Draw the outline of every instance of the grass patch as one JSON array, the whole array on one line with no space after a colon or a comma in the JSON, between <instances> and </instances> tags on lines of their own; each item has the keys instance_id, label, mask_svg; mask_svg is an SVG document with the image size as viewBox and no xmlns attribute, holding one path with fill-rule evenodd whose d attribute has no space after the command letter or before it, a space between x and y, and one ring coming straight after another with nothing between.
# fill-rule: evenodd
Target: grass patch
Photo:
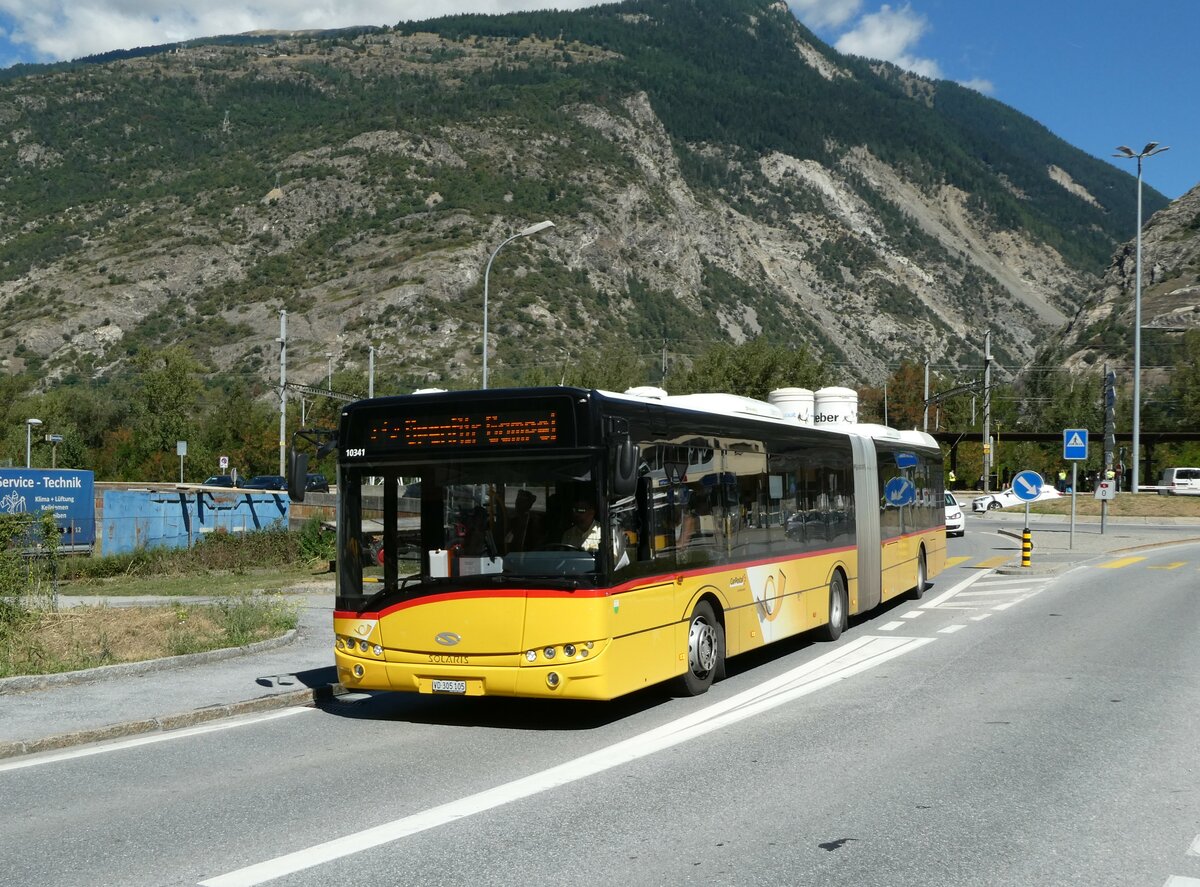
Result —
<instances>
[{"instance_id":1,"label":"grass patch","mask_svg":"<svg viewBox=\"0 0 1200 887\"><path fill-rule=\"evenodd\" d=\"M213 604L180 604L145 607L110 607L102 604L57 611L26 612L22 619L0 632L0 677L58 673L245 645L281 635L297 626L296 604L279 594L242 593L229 596Z\"/></svg>"}]
</instances>

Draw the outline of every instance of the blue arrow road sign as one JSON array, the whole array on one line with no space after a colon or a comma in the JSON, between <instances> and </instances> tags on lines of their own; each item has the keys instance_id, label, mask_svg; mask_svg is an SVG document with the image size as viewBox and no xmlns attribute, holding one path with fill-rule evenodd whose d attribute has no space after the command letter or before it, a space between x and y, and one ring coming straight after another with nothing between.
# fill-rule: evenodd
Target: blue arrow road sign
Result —
<instances>
[{"instance_id":1,"label":"blue arrow road sign","mask_svg":"<svg viewBox=\"0 0 1200 887\"><path fill-rule=\"evenodd\" d=\"M1021 500L1027 502L1035 500L1041 491L1043 480L1038 472L1031 470L1023 470L1014 477L1012 487L1014 494Z\"/></svg>"},{"instance_id":2,"label":"blue arrow road sign","mask_svg":"<svg viewBox=\"0 0 1200 887\"><path fill-rule=\"evenodd\" d=\"M1088 431L1084 429L1063 429L1063 460L1086 460L1088 448Z\"/></svg>"}]
</instances>

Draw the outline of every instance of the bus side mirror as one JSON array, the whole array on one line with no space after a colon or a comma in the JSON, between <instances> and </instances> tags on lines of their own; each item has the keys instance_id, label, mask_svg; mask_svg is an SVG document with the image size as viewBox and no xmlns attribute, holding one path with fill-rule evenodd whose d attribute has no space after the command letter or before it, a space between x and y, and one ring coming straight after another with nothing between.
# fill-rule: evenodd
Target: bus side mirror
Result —
<instances>
[{"instance_id":1,"label":"bus side mirror","mask_svg":"<svg viewBox=\"0 0 1200 887\"><path fill-rule=\"evenodd\" d=\"M628 435L623 435L618 441L613 452L612 494L620 499L633 495L636 491L638 477L637 468L639 461L639 450Z\"/></svg>"},{"instance_id":2,"label":"bus side mirror","mask_svg":"<svg viewBox=\"0 0 1200 887\"><path fill-rule=\"evenodd\" d=\"M289 497L294 502L304 502L307 483L308 453L297 452L294 447L290 449L288 462L287 481Z\"/></svg>"}]
</instances>

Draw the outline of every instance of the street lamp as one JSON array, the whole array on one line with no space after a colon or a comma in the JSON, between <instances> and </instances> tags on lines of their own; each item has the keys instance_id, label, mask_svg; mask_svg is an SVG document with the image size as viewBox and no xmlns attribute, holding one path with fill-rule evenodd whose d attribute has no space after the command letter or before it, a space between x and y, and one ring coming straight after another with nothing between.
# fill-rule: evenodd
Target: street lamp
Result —
<instances>
[{"instance_id":1,"label":"street lamp","mask_svg":"<svg viewBox=\"0 0 1200 887\"><path fill-rule=\"evenodd\" d=\"M544 230L554 227L554 223L548 219L524 228L501 242L491 254L485 268L483 300L483 349L482 372L482 388L487 390L488 384L488 285L490 269L496 256L503 247L515 239L536 234Z\"/></svg>"},{"instance_id":2,"label":"street lamp","mask_svg":"<svg viewBox=\"0 0 1200 887\"><path fill-rule=\"evenodd\" d=\"M326 355L328 363L327 388L332 392L333 353L327 351Z\"/></svg>"},{"instance_id":3,"label":"street lamp","mask_svg":"<svg viewBox=\"0 0 1200 887\"><path fill-rule=\"evenodd\" d=\"M1132 430L1133 461L1131 479L1131 491L1135 494L1139 492L1140 436L1140 379L1141 357L1141 314L1142 192L1142 175L1143 159L1169 150L1169 146L1160 147L1158 142L1149 142L1138 154L1127 146L1116 146L1119 153L1111 156L1123 159L1137 159L1137 210L1134 345Z\"/></svg>"},{"instance_id":4,"label":"street lamp","mask_svg":"<svg viewBox=\"0 0 1200 887\"><path fill-rule=\"evenodd\" d=\"M27 434L26 449L26 469L31 468L31 451L32 427L43 425L42 420L35 418L28 418L26 421Z\"/></svg>"}]
</instances>

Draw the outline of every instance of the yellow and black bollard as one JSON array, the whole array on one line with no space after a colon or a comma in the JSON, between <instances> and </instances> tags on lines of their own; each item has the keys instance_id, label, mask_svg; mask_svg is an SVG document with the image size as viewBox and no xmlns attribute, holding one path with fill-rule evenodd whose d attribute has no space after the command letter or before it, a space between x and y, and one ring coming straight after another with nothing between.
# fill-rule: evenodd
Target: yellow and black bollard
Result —
<instances>
[{"instance_id":1,"label":"yellow and black bollard","mask_svg":"<svg viewBox=\"0 0 1200 887\"><path fill-rule=\"evenodd\" d=\"M1022 538L1022 555L1021 566L1025 568L1030 567L1031 563L1032 541L1030 529L1026 526L1023 531Z\"/></svg>"}]
</instances>

